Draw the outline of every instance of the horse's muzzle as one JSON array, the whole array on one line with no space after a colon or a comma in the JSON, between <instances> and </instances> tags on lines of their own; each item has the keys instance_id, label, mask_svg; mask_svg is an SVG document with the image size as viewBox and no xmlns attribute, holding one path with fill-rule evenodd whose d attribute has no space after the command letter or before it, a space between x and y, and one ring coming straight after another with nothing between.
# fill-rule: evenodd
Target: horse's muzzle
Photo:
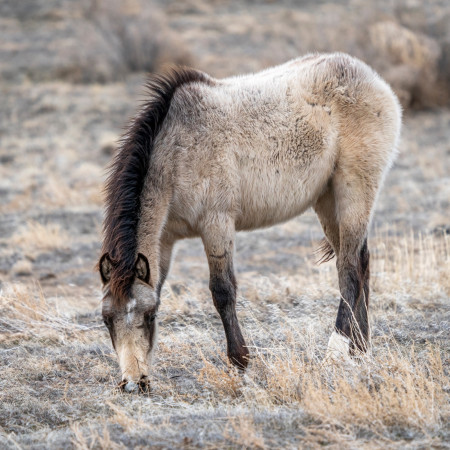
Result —
<instances>
[{"instance_id":1,"label":"horse's muzzle","mask_svg":"<svg viewBox=\"0 0 450 450\"><path fill-rule=\"evenodd\" d=\"M119 388L124 392L129 393L149 393L150 391L150 385L149 380L147 376L143 375L137 383L133 381L121 380L123 381L119 384Z\"/></svg>"}]
</instances>

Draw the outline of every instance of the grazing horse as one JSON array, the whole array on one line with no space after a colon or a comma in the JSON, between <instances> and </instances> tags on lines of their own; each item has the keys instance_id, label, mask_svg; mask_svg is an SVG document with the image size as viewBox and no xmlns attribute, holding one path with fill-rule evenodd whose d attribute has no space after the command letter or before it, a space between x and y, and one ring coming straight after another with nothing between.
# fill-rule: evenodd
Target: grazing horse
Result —
<instances>
[{"instance_id":1,"label":"grazing horse","mask_svg":"<svg viewBox=\"0 0 450 450\"><path fill-rule=\"evenodd\" d=\"M312 206L318 216L326 238L323 248L325 261L336 255L341 298L334 330L329 341L329 352L343 351L347 356L366 351L368 345L369 255L367 236L375 201L385 175L395 156L401 127L401 108L390 87L366 64L345 54L330 54L312 54L254 74L218 80L193 69L177 68L148 80L149 98L123 137L106 185L106 206L103 247L99 268L103 286L102 314L120 363L123 388L127 391L147 390L150 363L157 336L157 316L161 289L168 273L174 244L178 239L201 237L209 264L212 299L223 322L229 360L241 369L247 367L249 355L236 315L236 280L233 267L235 231L267 227L291 219Z\"/></svg>"}]
</instances>

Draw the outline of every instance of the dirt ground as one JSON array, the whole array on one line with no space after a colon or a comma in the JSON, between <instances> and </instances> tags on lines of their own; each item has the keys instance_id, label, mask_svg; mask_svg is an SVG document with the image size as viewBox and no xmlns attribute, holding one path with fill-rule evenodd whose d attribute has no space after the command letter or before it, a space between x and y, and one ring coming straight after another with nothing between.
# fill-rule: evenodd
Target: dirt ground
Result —
<instances>
[{"instance_id":1,"label":"dirt ground","mask_svg":"<svg viewBox=\"0 0 450 450\"><path fill-rule=\"evenodd\" d=\"M372 256L371 353L353 366L327 366L322 361L338 308L337 276L334 261L318 266L313 253L324 233L311 210L301 217L270 229L237 235L238 314L253 356L245 377L226 366L224 333L208 291L208 268L200 240L180 242L171 272L162 294L160 334L149 395L125 395L118 392L119 368L100 314L101 284L94 267L100 255L102 212L102 187L118 136L140 102L145 74L111 56L107 70L121 66L121 77L104 80L98 74L105 70L80 65L86 79L70 79L66 60L52 52L51 35L59 30L69 41L84 36L78 29L79 9L89 2L36 2L36 9L23 9L6 0L0 8L7 33L0 43L0 448L448 448L450 440L450 110L443 106L406 110L400 154L379 197L369 240ZM186 54L178 57L219 77L269 66L314 48L314 36L317 38L317 50L344 49L364 56L364 46L356 39L341 40L337 49L333 39L364 10L364 2L265 2L243 5L232 2L157 2L166 39L159 58L171 53L171 46L186 48ZM446 2L431 2L428 11L412 1L397 14L403 26L418 23L417 29L431 33L444 54L450 32L441 22L450 15ZM332 17L349 18L325 38L311 35L309 43L291 40L300 23L308 23L308 16L332 23ZM46 58L42 68L32 54L41 52ZM392 10L377 11L381 19Z\"/></svg>"}]
</instances>

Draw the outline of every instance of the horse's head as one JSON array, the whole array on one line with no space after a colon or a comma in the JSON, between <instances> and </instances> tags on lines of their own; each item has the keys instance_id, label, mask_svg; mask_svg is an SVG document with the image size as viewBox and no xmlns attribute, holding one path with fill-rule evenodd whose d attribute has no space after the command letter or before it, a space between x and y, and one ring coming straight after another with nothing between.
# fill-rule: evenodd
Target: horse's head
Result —
<instances>
[{"instance_id":1,"label":"horse's head","mask_svg":"<svg viewBox=\"0 0 450 450\"><path fill-rule=\"evenodd\" d=\"M153 350L156 344L157 334L157 325L156 316L158 308L158 302L155 290L150 283L150 270L147 258L141 254L138 255L134 268L135 276L126 299L119 299L114 297L111 287L111 278L114 273L114 265L107 253L100 258L99 269L103 284L103 300L102 313L105 324L110 334L113 346L118 356L122 377L121 388L128 392L147 392L149 388L148 377Z\"/></svg>"}]
</instances>

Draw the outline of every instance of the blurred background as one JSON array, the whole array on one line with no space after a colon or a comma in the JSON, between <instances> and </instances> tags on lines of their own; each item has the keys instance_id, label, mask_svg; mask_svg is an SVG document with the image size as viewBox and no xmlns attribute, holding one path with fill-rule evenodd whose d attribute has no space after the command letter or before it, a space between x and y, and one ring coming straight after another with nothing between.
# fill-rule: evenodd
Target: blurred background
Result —
<instances>
[{"instance_id":1,"label":"blurred background","mask_svg":"<svg viewBox=\"0 0 450 450\"><path fill-rule=\"evenodd\" d=\"M450 60L450 8L446 0L382 0L375 2L360 0L317 1L311 0L254 1L196 0L21 0L3 0L0 6L2 37L0 74L4 81L38 82L56 80L77 83L108 83L122 81L133 72L156 71L165 63L189 64L218 77L259 70L312 51L345 51L366 61L394 86L405 107L421 107L448 103Z\"/></svg>"},{"instance_id":2,"label":"blurred background","mask_svg":"<svg viewBox=\"0 0 450 450\"><path fill-rule=\"evenodd\" d=\"M448 229L449 197L449 159L450 115L448 111L450 87L450 3L445 0L381 0L376 2L357 0L321 1L153 0L3 0L0 4L0 193L0 271L3 279L37 280L51 289L64 282L84 289L88 298L98 286L98 279L92 268L99 255L102 214L102 188L106 167L114 152L118 137L144 97L142 86L147 72L159 71L166 63L190 65L217 77L256 71L313 51L323 52L344 51L361 58L376 69L391 84L401 101L406 113L401 154L380 198L374 226L394 232L394 226L404 230L440 232ZM304 239L309 242L322 235L315 218L307 216L299 220L296 232L301 234L301 224L306 224Z\"/></svg>"}]
</instances>

